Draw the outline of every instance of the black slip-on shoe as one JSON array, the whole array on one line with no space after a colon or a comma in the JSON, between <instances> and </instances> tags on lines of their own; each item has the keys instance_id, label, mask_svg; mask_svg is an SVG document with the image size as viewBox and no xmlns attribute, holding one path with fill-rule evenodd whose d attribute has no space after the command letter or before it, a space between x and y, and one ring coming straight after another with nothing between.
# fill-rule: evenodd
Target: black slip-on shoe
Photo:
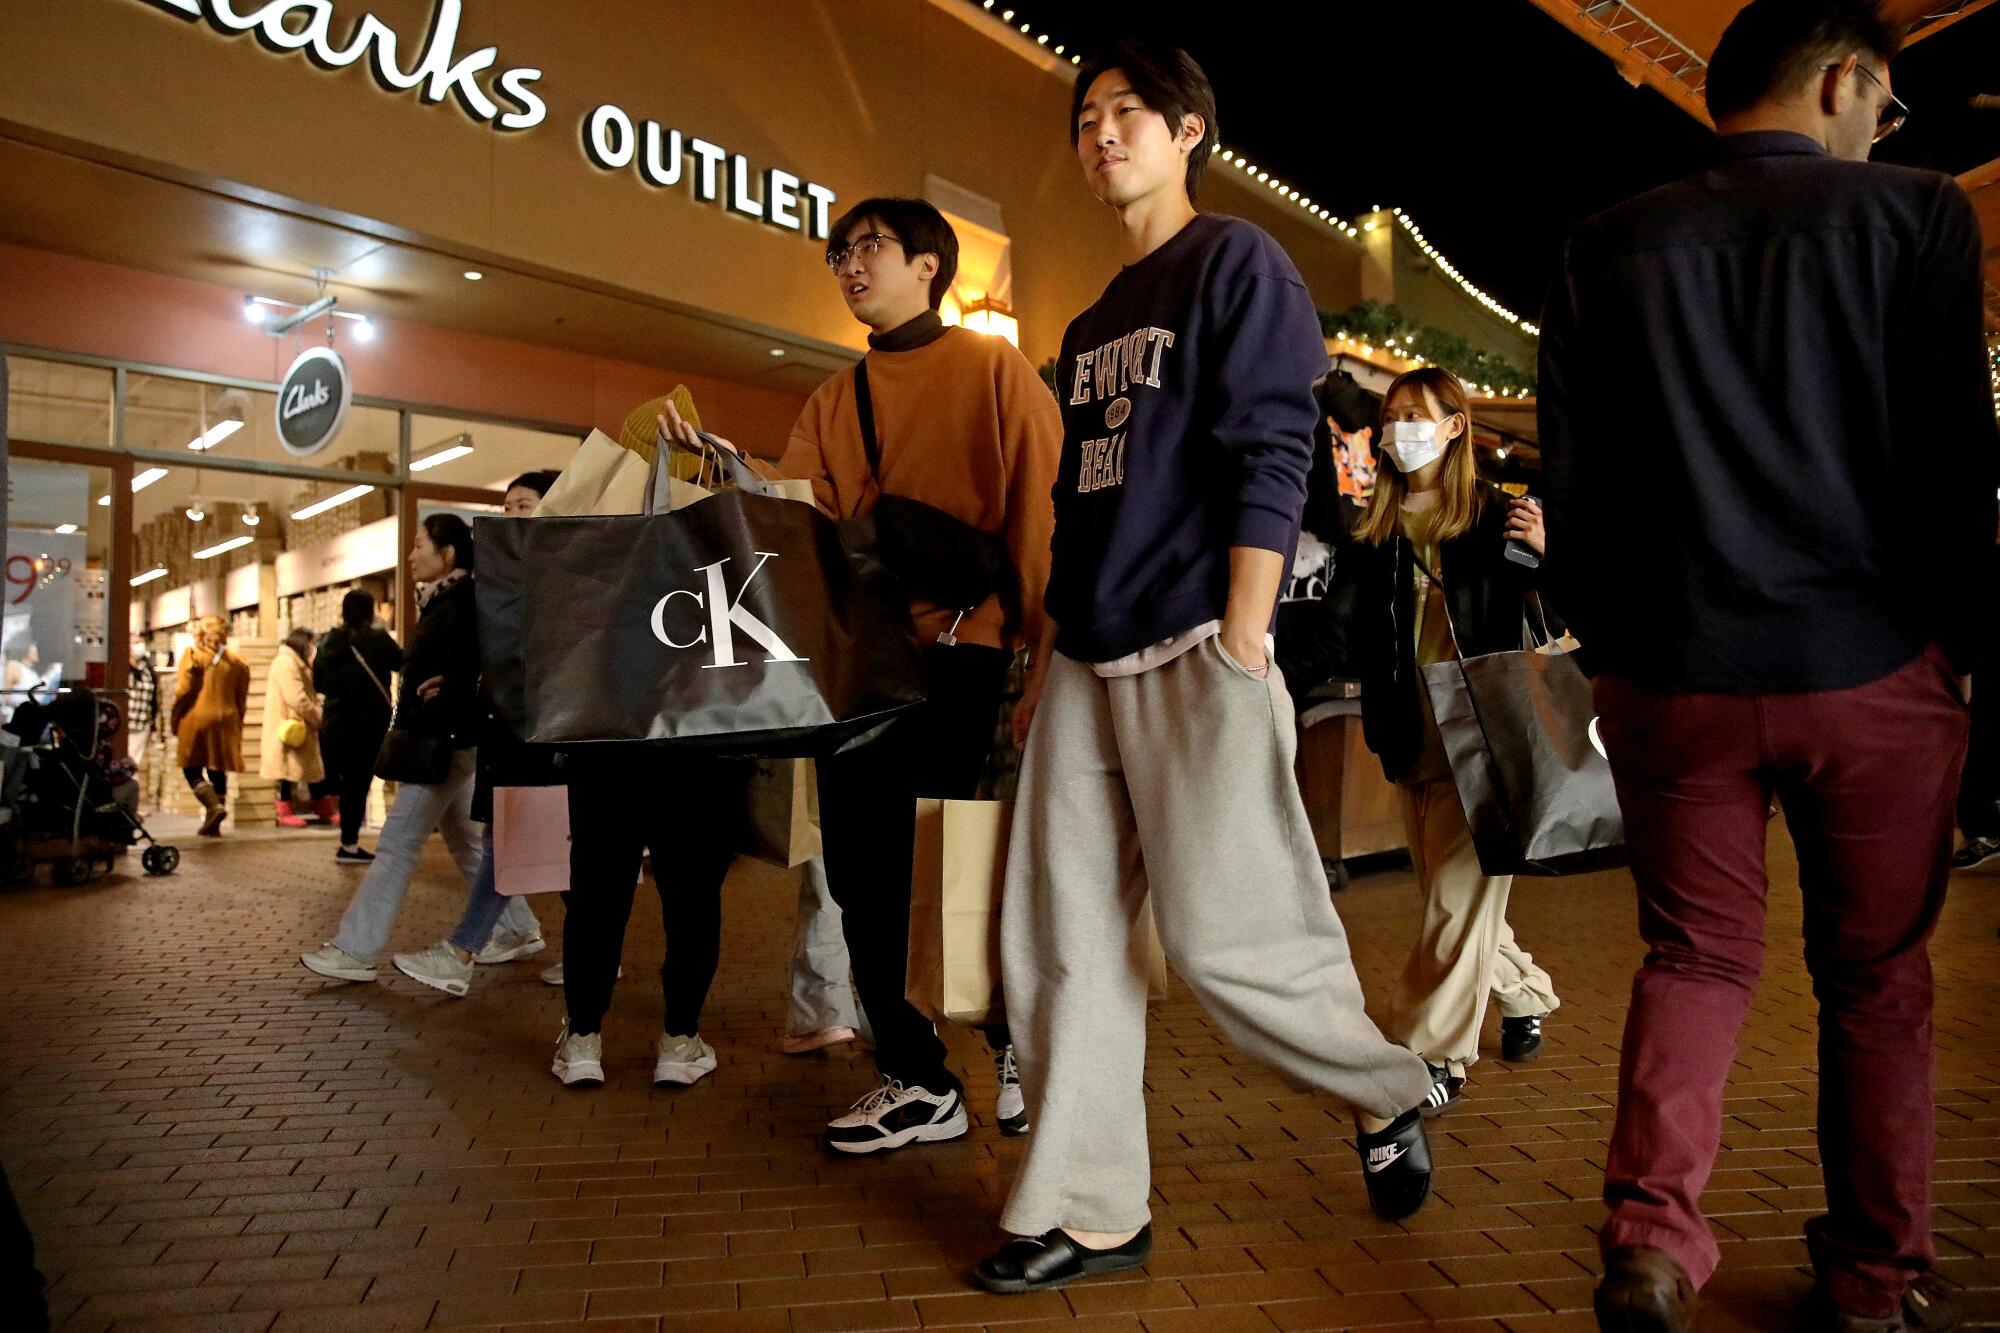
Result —
<instances>
[{"instance_id":1,"label":"black slip-on shoe","mask_svg":"<svg viewBox=\"0 0 2000 1333\"><path fill-rule=\"evenodd\" d=\"M1531 1015L1517 1018L1503 1018L1501 1024L1501 1059L1510 1064L1534 1059L1540 1052L1543 1042L1542 1028L1545 1015Z\"/></svg>"},{"instance_id":2,"label":"black slip-on shoe","mask_svg":"<svg viewBox=\"0 0 2000 1333\"><path fill-rule=\"evenodd\" d=\"M1372 1210L1383 1221L1401 1221L1421 1210L1431 1193L1432 1163L1421 1108L1412 1108L1379 1133L1357 1132L1356 1145L1364 1170L1364 1179Z\"/></svg>"},{"instance_id":3,"label":"black slip-on shoe","mask_svg":"<svg viewBox=\"0 0 2000 1333\"><path fill-rule=\"evenodd\" d=\"M1018 1294L1054 1289L1088 1277L1141 1267L1147 1262L1153 1242L1149 1224L1121 1246L1101 1250L1085 1247L1059 1228L1038 1237L1013 1240L978 1265L974 1275L985 1288L1000 1294Z\"/></svg>"}]
</instances>

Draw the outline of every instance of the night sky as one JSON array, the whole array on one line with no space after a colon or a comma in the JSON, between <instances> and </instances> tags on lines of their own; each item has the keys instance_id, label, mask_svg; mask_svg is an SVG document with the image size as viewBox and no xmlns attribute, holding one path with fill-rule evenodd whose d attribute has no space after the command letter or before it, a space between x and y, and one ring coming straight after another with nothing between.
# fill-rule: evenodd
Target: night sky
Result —
<instances>
[{"instance_id":1,"label":"night sky","mask_svg":"<svg viewBox=\"0 0 2000 1333\"><path fill-rule=\"evenodd\" d=\"M1346 0L1310 5L1251 0L1230 4L1006 0L1018 18L1078 52L1144 28L1190 50L1216 84L1222 142L1349 219L1376 205L1404 207L1460 271L1524 317L1537 317L1562 237L1572 222L1700 165L1711 133L1652 90L1628 86L1607 58L1524 0L1438 0L1377 4ZM2000 6L1994 6L1909 52L1894 68L1898 91L1914 107L1911 123L1879 151L1883 160L1918 161L1958 172L2000 155L2000 112L1972 113L1963 108L1970 91L2000 92Z\"/></svg>"}]
</instances>

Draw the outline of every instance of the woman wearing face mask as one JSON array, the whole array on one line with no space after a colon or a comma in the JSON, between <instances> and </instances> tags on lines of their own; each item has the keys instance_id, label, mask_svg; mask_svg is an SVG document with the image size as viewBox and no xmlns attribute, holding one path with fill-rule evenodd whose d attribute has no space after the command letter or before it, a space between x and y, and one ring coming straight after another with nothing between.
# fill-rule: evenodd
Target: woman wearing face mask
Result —
<instances>
[{"instance_id":1,"label":"woman wearing face mask","mask_svg":"<svg viewBox=\"0 0 2000 1333\"><path fill-rule=\"evenodd\" d=\"M1424 1113L1434 1116L1460 1097L1467 1066L1474 1062L1489 996L1501 1006L1503 1060L1527 1060L1539 1052L1542 1021L1559 1003L1548 975L1517 944L1504 916L1512 878L1483 876L1419 669L1430 663L1520 648L1535 571L1506 554L1511 541L1541 554L1545 532L1539 508L1478 479L1472 445L1469 397L1455 375L1427 366L1394 380L1383 401L1379 473L1373 499L1336 560L1334 600L1349 673L1362 681L1364 737L1399 790L1412 861L1425 905L1421 935L1394 989L1384 1033L1424 1056L1434 1080Z\"/></svg>"}]
</instances>

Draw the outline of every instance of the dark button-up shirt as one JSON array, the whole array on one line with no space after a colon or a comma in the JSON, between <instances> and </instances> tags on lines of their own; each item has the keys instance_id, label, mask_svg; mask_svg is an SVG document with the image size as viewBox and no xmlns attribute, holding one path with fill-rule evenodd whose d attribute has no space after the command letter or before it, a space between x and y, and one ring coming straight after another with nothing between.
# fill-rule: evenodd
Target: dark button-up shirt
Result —
<instances>
[{"instance_id":1,"label":"dark button-up shirt","mask_svg":"<svg viewBox=\"0 0 2000 1333\"><path fill-rule=\"evenodd\" d=\"M1950 176L1834 158L1804 135L1762 131L1722 139L1714 166L1585 221L1572 234L1544 317L1539 393L1549 536L1548 586L1584 646L1586 667L1673 692L1794 692L1852 687L1885 676L1937 641L1961 670L1971 669L1979 623L1990 614L2000 448L1983 351L1978 218Z\"/></svg>"}]
</instances>

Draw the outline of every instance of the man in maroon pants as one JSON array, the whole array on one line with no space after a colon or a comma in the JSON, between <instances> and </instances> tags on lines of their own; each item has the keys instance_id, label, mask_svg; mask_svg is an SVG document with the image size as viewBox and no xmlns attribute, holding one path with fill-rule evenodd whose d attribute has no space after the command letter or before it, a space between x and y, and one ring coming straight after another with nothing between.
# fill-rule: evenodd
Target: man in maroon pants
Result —
<instances>
[{"instance_id":1,"label":"man in maroon pants","mask_svg":"<svg viewBox=\"0 0 2000 1333\"><path fill-rule=\"evenodd\" d=\"M1926 943L1943 901L1976 625L1952 600L1993 551L2000 449L1982 356L1978 222L1964 193L1948 176L1868 163L1871 146L1902 123L1889 72L1902 32L1865 0L1755 0L1731 24L1712 60L1706 94L1720 132L1713 166L1585 222L1571 236L1544 321L1540 391L1551 586L1595 676L1600 729L1623 804L1648 954L1632 988L1607 1178L1599 1325L1606 1330L1684 1330L1719 1254L1698 1203L1719 1149L1723 1090L1764 953L1766 808L1778 796L1799 854L1806 957L1820 1005L1820 1142L1828 1209L1807 1228L1816 1274L1815 1327L1861 1330L1950 1327L1956 1321L1930 1280L1932 983Z\"/></svg>"}]
</instances>

